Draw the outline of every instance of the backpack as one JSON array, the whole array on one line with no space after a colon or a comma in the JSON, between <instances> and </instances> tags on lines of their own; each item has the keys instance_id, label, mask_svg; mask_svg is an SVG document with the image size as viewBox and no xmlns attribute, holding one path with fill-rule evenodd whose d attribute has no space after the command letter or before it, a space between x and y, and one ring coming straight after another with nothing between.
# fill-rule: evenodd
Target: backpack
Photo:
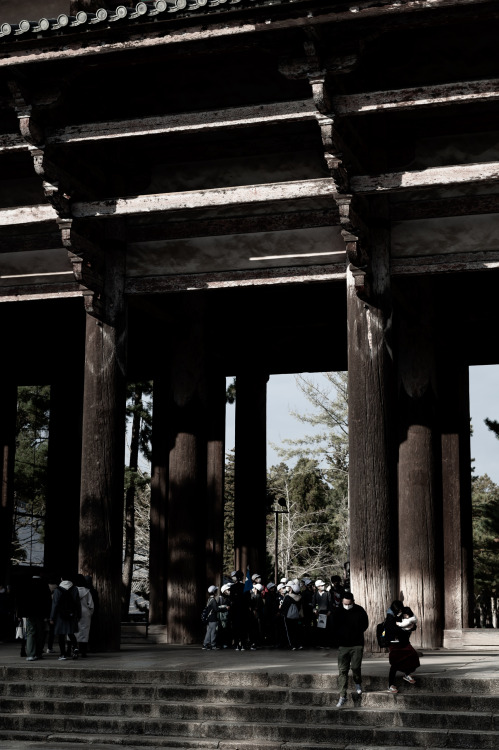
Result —
<instances>
[{"instance_id":1,"label":"backpack","mask_svg":"<svg viewBox=\"0 0 499 750\"><path fill-rule=\"evenodd\" d=\"M386 621L379 623L376 627L376 637L378 645L382 648L387 648L389 645L387 638L386 631Z\"/></svg>"},{"instance_id":2,"label":"backpack","mask_svg":"<svg viewBox=\"0 0 499 750\"><path fill-rule=\"evenodd\" d=\"M58 613L60 618L64 620L71 620L75 615L75 602L69 590L61 587L57 587L60 593L60 597L58 603Z\"/></svg>"},{"instance_id":3,"label":"backpack","mask_svg":"<svg viewBox=\"0 0 499 750\"><path fill-rule=\"evenodd\" d=\"M206 605L202 611L201 616L201 622L203 623L207 623L208 621L213 608L212 600L210 600L207 605Z\"/></svg>"}]
</instances>

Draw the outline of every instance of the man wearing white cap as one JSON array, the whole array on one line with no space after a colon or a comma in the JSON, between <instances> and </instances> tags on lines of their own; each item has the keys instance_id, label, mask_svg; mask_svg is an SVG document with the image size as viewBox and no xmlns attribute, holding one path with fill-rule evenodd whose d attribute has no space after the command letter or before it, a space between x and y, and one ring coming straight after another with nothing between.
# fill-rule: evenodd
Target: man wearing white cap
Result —
<instances>
[{"instance_id":1,"label":"man wearing white cap","mask_svg":"<svg viewBox=\"0 0 499 750\"><path fill-rule=\"evenodd\" d=\"M208 589L209 596L206 607L203 611L204 618L207 626L206 633L203 644L203 650L216 649L216 641L218 614L217 616L218 607L216 598L216 594L218 590L217 586L212 585Z\"/></svg>"}]
</instances>

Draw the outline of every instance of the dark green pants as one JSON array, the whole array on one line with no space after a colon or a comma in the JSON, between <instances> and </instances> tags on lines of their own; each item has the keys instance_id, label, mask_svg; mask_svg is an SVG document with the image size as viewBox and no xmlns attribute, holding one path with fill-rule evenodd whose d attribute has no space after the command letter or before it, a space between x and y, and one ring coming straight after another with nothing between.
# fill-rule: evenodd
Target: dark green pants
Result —
<instances>
[{"instance_id":1,"label":"dark green pants","mask_svg":"<svg viewBox=\"0 0 499 750\"><path fill-rule=\"evenodd\" d=\"M348 680L348 673L350 668L352 669L353 679L355 684L362 684L361 668L364 646L356 646L348 647L340 646L338 652L338 670L339 668L338 684L340 696L346 697Z\"/></svg>"}]
</instances>

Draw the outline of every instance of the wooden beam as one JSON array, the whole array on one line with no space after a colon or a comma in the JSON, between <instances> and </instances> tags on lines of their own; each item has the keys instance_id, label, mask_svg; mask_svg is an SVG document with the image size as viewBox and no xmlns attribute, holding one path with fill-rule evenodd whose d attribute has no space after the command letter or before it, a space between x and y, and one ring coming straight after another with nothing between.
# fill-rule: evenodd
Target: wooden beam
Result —
<instances>
[{"instance_id":1,"label":"wooden beam","mask_svg":"<svg viewBox=\"0 0 499 750\"><path fill-rule=\"evenodd\" d=\"M473 195L429 201L408 201L397 203L392 203L390 207L390 220L395 221L401 221L418 219L482 214L499 213L499 195Z\"/></svg>"},{"instance_id":2,"label":"wooden beam","mask_svg":"<svg viewBox=\"0 0 499 750\"><path fill-rule=\"evenodd\" d=\"M237 205L266 203L272 201L297 200L335 195L335 183L329 178L315 179L213 189L148 195L104 201L86 202L75 202L72 206L72 216L79 218L101 218L140 215L162 212L223 207L227 208Z\"/></svg>"},{"instance_id":3,"label":"wooden beam","mask_svg":"<svg viewBox=\"0 0 499 750\"><path fill-rule=\"evenodd\" d=\"M48 204L33 205L13 208L0 209L0 226L10 227L14 225L24 225L37 224L45 222L54 221L58 218L58 214L52 206Z\"/></svg>"},{"instance_id":4,"label":"wooden beam","mask_svg":"<svg viewBox=\"0 0 499 750\"><path fill-rule=\"evenodd\" d=\"M499 177L499 162L485 162L476 164L463 164L454 166L436 167L430 167L424 170L390 173L373 176L355 176L350 179L350 186L353 193L364 195L373 195L381 193L393 193L435 187L446 187L450 185L478 183L496 181Z\"/></svg>"},{"instance_id":5,"label":"wooden beam","mask_svg":"<svg viewBox=\"0 0 499 750\"><path fill-rule=\"evenodd\" d=\"M142 278L129 278L126 283L125 291L127 295L140 294L157 294L180 291L210 290L235 287L254 286L298 284L303 282L310 283L320 283L344 280L346 275L346 260L340 263L317 266L310 266L269 268L256 271L232 271L216 273L190 274Z\"/></svg>"},{"instance_id":6,"label":"wooden beam","mask_svg":"<svg viewBox=\"0 0 499 750\"><path fill-rule=\"evenodd\" d=\"M453 253L411 258L391 258L391 274L395 276L422 275L442 273L454 273L474 271L487 271L499 268L499 252L477 252L473 253L463 253L457 254Z\"/></svg>"},{"instance_id":7,"label":"wooden beam","mask_svg":"<svg viewBox=\"0 0 499 750\"><path fill-rule=\"evenodd\" d=\"M154 217L135 223L127 228L127 239L129 243L186 238L216 236L236 234L249 234L259 232L268 232L338 225L339 221L337 207L333 205L329 209L302 211L290 211L268 215L240 216L190 220L185 218L178 221L171 220L169 214L166 222L161 215L156 222Z\"/></svg>"},{"instance_id":8,"label":"wooden beam","mask_svg":"<svg viewBox=\"0 0 499 750\"><path fill-rule=\"evenodd\" d=\"M436 86L416 87L391 91L378 91L334 97L332 103L334 113L343 116L363 115L387 111L400 111L445 105L473 103L499 100L499 79L470 81L462 83L443 84Z\"/></svg>"},{"instance_id":9,"label":"wooden beam","mask_svg":"<svg viewBox=\"0 0 499 750\"><path fill-rule=\"evenodd\" d=\"M191 133L221 129L227 129L266 124L279 124L296 121L315 120L318 114L312 99L209 111L187 112L155 117L138 118L129 120L89 123L51 131L47 135L47 143L74 143L86 141L97 141L117 138L146 136L175 133Z\"/></svg>"}]
</instances>

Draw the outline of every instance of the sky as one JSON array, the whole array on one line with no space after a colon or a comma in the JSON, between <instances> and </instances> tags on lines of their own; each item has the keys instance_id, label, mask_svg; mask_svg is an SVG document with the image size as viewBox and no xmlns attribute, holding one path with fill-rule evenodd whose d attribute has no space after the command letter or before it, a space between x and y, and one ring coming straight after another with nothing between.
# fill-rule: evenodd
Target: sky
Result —
<instances>
[{"instance_id":1,"label":"sky","mask_svg":"<svg viewBox=\"0 0 499 750\"><path fill-rule=\"evenodd\" d=\"M486 417L499 421L499 366L470 367L470 408L474 434L471 440L471 454L474 459L475 474L488 474L494 482L499 483L499 441L483 422ZM294 375L276 375L270 377L267 389L267 466L278 464L281 460L271 444L281 444L285 438L297 438L311 431L310 426L303 424L289 413L293 410L301 413L310 412L312 407L297 387ZM226 451L230 450L234 445L234 426L235 406L227 406Z\"/></svg>"}]
</instances>

